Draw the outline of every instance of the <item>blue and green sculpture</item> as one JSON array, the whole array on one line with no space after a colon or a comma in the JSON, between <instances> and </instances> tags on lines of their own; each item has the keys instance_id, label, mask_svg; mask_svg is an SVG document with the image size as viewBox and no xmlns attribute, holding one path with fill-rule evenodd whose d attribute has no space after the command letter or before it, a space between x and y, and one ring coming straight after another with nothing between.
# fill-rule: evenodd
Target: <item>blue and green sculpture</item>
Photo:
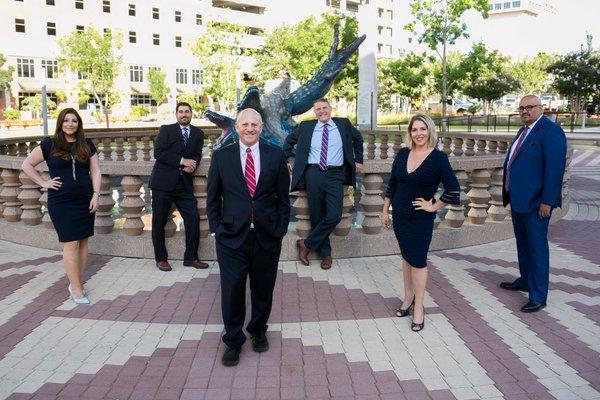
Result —
<instances>
[{"instance_id":1,"label":"blue and green sculpture","mask_svg":"<svg viewBox=\"0 0 600 400\"><path fill-rule=\"evenodd\" d=\"M333 41L327 58L313 77L290 94L291 77L287 77L271 92L261 96L256 86L250 86L237 106L237 111L248 108L253 108L262 115L264 126L260 139L281 148L286 137L290 134L297 123L291 117L304 113L310 109L314 101L325 96L332 86L335 79L347 63L349 59L366 37L365 35L358 37L344 49L337 50L339 40L338 25L335 24ZM207 109L205 116L224 131L222 138L215 147L222 147L237 140L237 133L235 129L235 119L220 114Z\"/></svg>"}]
</instances>

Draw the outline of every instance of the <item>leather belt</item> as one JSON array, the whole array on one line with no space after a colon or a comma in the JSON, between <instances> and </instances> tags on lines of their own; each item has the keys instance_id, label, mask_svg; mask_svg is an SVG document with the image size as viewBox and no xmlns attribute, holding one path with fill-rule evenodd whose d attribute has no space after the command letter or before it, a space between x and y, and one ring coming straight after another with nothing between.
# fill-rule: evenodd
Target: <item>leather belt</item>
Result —
<instances>
[{"instance_id":1,"label":"leather belt","mask_svg":"<svg viewBox=\"0 0 600 400\"><path fill-rule=\"evenodd\" d=\"M343 166L327 166L326 170L339 170L343 169ZM308 164L309 167L315 167L320 169L320 168L319 164Z\"/></svg>"}]
</instances>

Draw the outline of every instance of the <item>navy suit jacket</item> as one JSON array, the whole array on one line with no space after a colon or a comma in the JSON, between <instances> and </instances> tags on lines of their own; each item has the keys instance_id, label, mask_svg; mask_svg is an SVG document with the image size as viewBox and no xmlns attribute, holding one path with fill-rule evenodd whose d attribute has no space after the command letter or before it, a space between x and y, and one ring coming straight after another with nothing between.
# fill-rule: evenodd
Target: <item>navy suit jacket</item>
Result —
<instances>
[{"instance_id":1,"label":"navy suit jacket","mask_svg":"<svg viewBox=\"0 0 600 400\"><path fill-rule=\"evenodd\" d=\"M507 166L510 155L510 148L516 144L518 138L522 131L515 137L507 154L504 164L503 191L503 205L511 204L511 210L520 213L527 213L538 209L540 204L546 204L554 208L562 206L562 182L566 164L567 140L562 128L544 116L542 116L525 139L512 162L508 189L506 186Z\"/></svg>"},{"instance_id":2,"label":"navy suit jacket","mask_svg":"<svg viewBox=\"0 0 600 400\"><path fill-rule=\"evenodd\" d=\"M294 165L292 175L291 191L305 189L304 176L304 172L307 166L313 132L318 120L311 120L309 121L304 121L297 125L292 133L287 136L283 146L283 150L286 158L295 157ZM363 139L361 134L351 123L347 118L332 118L340 133L343 146L344 168L345 176L344 185L349 185L356 186L355 169L355 163L363 164ZM292 151L296 145L296 152Z\"/></svg>"},{"instance_id":3,"label":"navy suit jacket","mask_svg":"<svg viewBox=\"0 0 600 400\"><path fill-rule=\"evenodd\" d=\"M265 143L260 142L260 173L253 198L248 192L241 164L239 143L235 142L214 152L212 158L208 176L207 197L207 215L210 229L215 235L217 241L232 249L237 249L243 244L249 232L251 220L254 220L254 230L259 243L264 249L280 243L287 231L290 215L289 184L290 180L286 162L280 149Z\"/></svg>"},{"instance_id":4,"label":"navy suit jacket","mask_svg":"<svg viewBox=\"0 0 600 400\"><path fill-rule=\"evenodd\" d=\"M193 173L189 173L183 172L180 163L182 158L194 159L199 166L202 155L202 151L204 139L204 134L202 130L193 126L189 125L190 129L187 145L184 144L183 136L179 124L162 125L155 140L154 147L154 157L156 161L151 174L149 182L149 188L164 191L173 191L181 175L188 194L193 192Z\"/></svg>"}]
</instances>

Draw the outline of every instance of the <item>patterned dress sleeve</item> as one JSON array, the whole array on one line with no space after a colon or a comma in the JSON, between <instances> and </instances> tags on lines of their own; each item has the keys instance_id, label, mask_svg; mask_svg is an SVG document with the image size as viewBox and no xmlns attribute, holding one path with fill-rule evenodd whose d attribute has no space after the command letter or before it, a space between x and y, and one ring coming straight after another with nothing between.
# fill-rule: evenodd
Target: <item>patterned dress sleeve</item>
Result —
<instances>
[{"instance_id":1,"label":"patterned dress sleeve","mask_svg":"<svg viewBox=\"0 0 600 400\"><path fill-rule=\"evenodd\" d=\"M85 138L86 142L90 150L92 156L97 153L97 150L92 140L88 138Z\"/></svg>"},{"instance_id":2,"label":"patterned dress sleeve","mask_svg":"<svg viewBox=\"0 0 600 400\"><path fill-rule=\"evenodd\" d=\"M392 166L390 176L387 187L385 195L385 197L392 199L394 195L397 185L397 181L396 172L398 161L401 156L402 150L397 153Z\"/></svg>"},{"instance_id":3,"label":"patterned dress sleeve","mask_svg":"<svg viewBox=\"0 0 600 400\"><path fill-rule=\"evenodd\" d=\"M460 186L455 174L449 162L448 158L446 154L440 151L439 154L440 166L441 182L445 190L439 200L447 204L460 205Z\"/></svg>"}]
</instances>

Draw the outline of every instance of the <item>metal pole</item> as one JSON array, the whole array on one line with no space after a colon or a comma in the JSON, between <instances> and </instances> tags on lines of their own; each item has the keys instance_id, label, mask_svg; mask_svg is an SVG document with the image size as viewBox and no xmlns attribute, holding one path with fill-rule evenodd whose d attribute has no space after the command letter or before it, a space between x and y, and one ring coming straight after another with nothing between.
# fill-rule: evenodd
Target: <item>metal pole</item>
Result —
<instances>
[{"instance_id":1,"label":"metal pole","mask_svg":"<svg viewBox=\"0 0 600 400\"><path fill-rule=\"evenodd\" d=\"M48 135L48 116L47 101L46 78L46 71L47 71L45 67L43 67L42 84L41 91L42 103L41 107L42 107L43 132L43 134L46 138Z\"/></svg>"}]
</instances>

